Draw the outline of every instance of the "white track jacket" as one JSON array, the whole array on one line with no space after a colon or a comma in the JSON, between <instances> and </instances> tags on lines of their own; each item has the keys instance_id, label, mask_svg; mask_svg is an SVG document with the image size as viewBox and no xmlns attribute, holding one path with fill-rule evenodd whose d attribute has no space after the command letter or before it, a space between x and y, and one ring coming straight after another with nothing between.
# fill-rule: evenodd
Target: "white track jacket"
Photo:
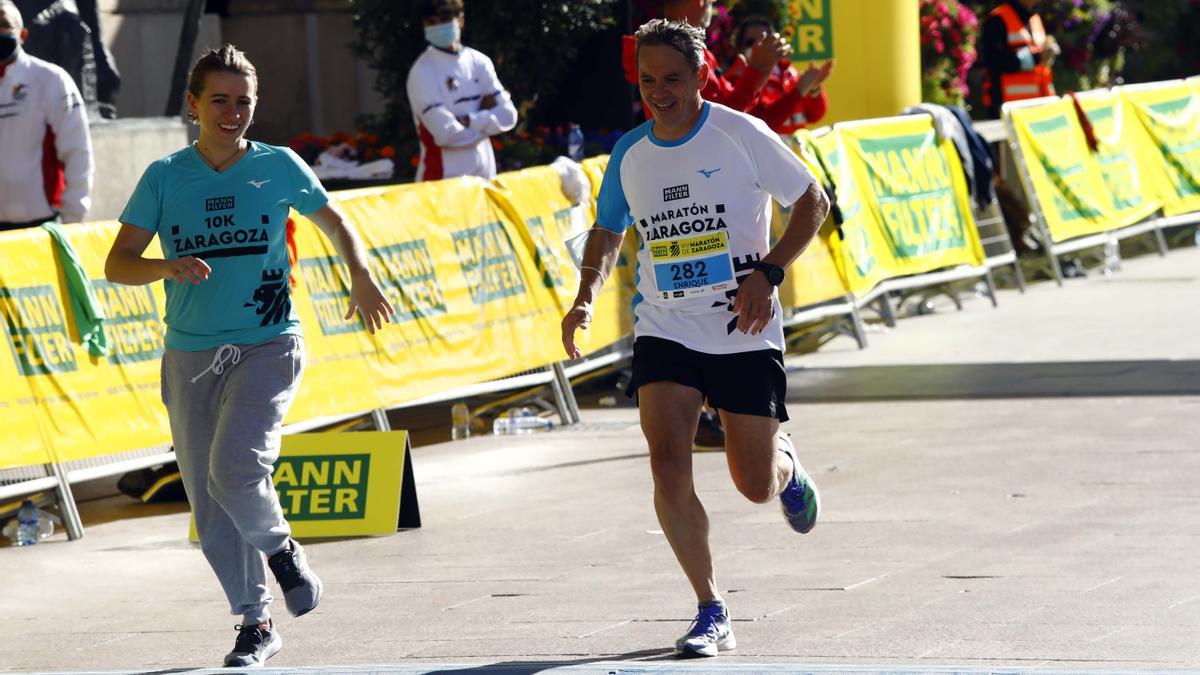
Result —
<instances>
[{"instance_id":1,"label":"white track jacket","mask_svg":"<svg viewBox=\"0 0 1200 675\"><path fill-rule=\"evenodd\" d=\"M52 216L57 210L65 223L82 222L89 208L94 166L86 110L78 89L67 73L58 66L29 55L19 48L16 57L0 77L0 222L25 222ZM62 166L65 185L61 197L61 206L54 206L49 202L46 172L50 171L56 185L58 164ZM46 141L53 135L52 146Z\"/></svg>"}]
</instances>

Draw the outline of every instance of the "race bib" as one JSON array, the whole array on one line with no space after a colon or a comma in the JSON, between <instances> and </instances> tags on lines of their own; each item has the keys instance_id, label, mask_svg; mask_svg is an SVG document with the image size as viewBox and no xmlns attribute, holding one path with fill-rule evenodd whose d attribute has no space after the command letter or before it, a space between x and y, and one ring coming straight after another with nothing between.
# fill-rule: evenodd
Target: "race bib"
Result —
<instances>
[{"instance_id":1,"label":"race bib","mask_svg":"<svg viewBox=\"0 0 1200 675\"><path fill-rule=\"evenodd\" d=\"M685 238L660 240L649 245L654 276L659 300L669 301L692 298L724 292L736 286L728 240L727 231L718 232Z\"/></svg>"}]
</instances>

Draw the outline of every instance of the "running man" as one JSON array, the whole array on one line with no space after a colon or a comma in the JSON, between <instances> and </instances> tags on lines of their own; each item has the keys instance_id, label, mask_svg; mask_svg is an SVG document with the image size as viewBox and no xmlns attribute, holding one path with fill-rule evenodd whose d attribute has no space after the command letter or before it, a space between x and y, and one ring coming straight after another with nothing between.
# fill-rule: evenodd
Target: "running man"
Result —
<instances>
[{"instance_id":1,"label":"running man","mask_svg":"<svg viewBox=\"0 0 1200 675\"><path fill-rule=\"evenodd\" d=\"M571 358L581 357L573 335L591 322L593 300L614 268L626 228L635 226L643 244L638 254L638 293L634 300L635 336L632 379L627 393L636 394L655 486L654 503L660 524L699 602L699 612L689 631L674 644L679 657L711 656L735 647L730 614L718 590L708 540L708 518L693 485L692 442L702 402L707 397L725 422L727 459L736 488L752 502L765 503L779 497L786 520L797 533L811 531L819 513L819 494L779 427L786 420L781 309L775 291L787 269L814 237L829 208L821 188L794 153L759 119L701 99L699 92L709 76L702 29L658 19L643 24L636 35L640 93L655 117L624 135L613 150L601 185L596 222L585 252L578 295L562 322L563 347ZM770 198L793 207L785 232L773 249L769 244Z\"/></svg>"}]
</instances>

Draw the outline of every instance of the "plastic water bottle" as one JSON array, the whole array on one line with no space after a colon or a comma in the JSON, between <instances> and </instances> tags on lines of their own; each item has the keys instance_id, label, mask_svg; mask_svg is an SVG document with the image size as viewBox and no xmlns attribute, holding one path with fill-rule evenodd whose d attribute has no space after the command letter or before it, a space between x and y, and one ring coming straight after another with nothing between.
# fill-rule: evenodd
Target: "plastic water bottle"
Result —
<instances>
[{"instance_id":1,"label":"plastic water bottle","mask_svg":"<svg viewBox=\"0 0 1200 675\"><path fill-rule=\"evenodd\" d=\"M513 408L495 419L493 423L493 433L498 435L525 434L552 429L554 425L552 421L534 414L529 407Z\"/></svg>"},{"instance_id":2,"label":"plastic water bottle","mask_svg":"<svg viewBox=\"0 0 1200 675\"><path fill-rule=\"evenodd\" d=\"M584 160L584 136L582 131L578 125L570 123L567 138L567 151L568 157L574 161L578 162Z\"/></svg>"},{"instance_id":3,"label":"plastic water bottle","mask_svg":"<svg viewBox=\"0 0 1200 675\"><path fill-rule=\"evenodd\" d=\"M459 401L451 407L452 440L462 440L470 437L470 412L468 407L465 402Z\"/></svg>"},{"instance_id":4,"label":"plastic water bottle","mask_svg":"<svg viewBox=\"0 0 1200 675\"><path fill-rule=\"evenodd\" d=\"M18 512L18 524L14 544L18 546L24 546L35 545L38 541L40 532L39 523L39 509L29 500L24 500Z\"/></svg>"}]
</instances>

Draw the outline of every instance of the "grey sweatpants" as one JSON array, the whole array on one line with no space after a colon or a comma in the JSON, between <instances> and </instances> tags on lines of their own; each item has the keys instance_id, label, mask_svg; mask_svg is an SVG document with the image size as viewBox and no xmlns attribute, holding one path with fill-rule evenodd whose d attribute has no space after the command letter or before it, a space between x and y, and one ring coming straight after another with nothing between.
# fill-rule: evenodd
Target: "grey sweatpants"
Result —
<instances>
[{"instance_id":1,"label":"grey sweatpants","mask_svg":"<svg viewBox=\"0 0 1200 675\"><path fill-rule=\"evenodd\" d=\"M194 517L201 548L227 596L233 614L242 616L244 625L266 622L270 615L267 608L272 598L267 583L265 557L285 548L290 532L271 479L273 465L279 454L281 424L297 392L305 361L303 339L287 334L258 344L235 346L240 353L235 364L231 346L196 353L167 349L162 360L162 399L167 408L176 457Z\"/></svg>"}]
</instances>

